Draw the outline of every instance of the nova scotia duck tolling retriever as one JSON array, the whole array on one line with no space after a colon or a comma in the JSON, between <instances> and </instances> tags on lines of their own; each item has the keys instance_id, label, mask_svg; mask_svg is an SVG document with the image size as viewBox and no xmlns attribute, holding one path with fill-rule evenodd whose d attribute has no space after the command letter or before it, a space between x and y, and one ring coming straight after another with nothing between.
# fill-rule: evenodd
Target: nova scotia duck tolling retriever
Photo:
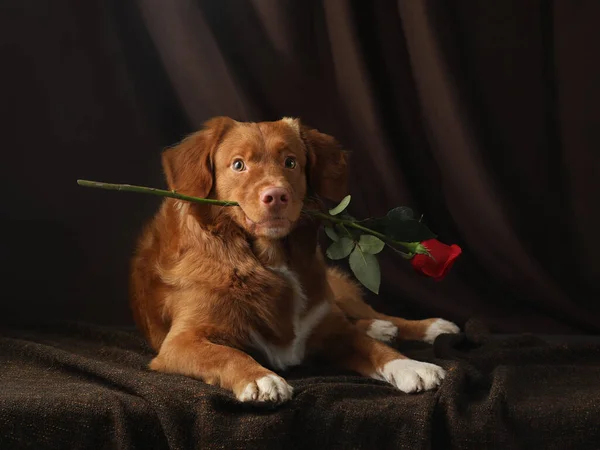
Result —
<instances>
[{"instance_id":1,"label":"nova scotia duck tolling retriever","mask_svg":"<svg viewBox=\"0 0 600 450\"><path fill-rule=\"evenodd\" d=\"M164 200L158 212L141 234L131 266L131 305L137 325L157 353L149 367L155 371L186 375L229 390L242 402L285 402L293 398L293 389L280 374L286 369L309 361L331 365L386 382L408 394L437 388L446 374L440 366L410 359L386 344L399 338L432 342L441 333L458 333L458 326L444 319L407 320L378 313L362 300L360 286L340 269L328 267L318 243L319 220L302 212L304 208L323 208L324 200L339 201L347 194L348 155L335 139L288 117L276 122L245 123L221 116L207 121L201 130L185 138L181 143L164 151L161 159L169 188L186 195L239 202L239 206L218 206L192 203L169 198Z\"/></svg>"}]
</instances>

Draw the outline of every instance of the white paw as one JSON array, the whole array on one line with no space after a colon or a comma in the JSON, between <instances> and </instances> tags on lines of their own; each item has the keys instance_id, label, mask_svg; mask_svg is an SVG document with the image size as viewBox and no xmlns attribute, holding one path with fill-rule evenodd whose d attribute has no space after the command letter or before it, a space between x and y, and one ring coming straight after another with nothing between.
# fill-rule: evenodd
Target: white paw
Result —
<instances>
[{"instance_id":1,"label":"white paw","mask_svg":"<svg viewBox=\"0 0 600 450\"><path fill-rule=\"evenodd\" d=\"M248 384L243 391L238 397L238 400L245 402L249 401L272 402L280 403L289 400L293 394L293 389L284 379L273 374L269 374Z\"/></svg>"},{"instance_id":2,"label":"white paw","mask_svg":"<svg viewBox=\"0 0 600 450\"><path fill-rule=\"evenodd\" d=\"M407 359L398 359L388 362L371 377L386 381L405 393L413 393L433 389L440 385L445 376L445 371L441 367L428 363Z\"/></svg>"},{"instance_id":3,"label":"white paw","mask_svg":"<svg viewBox=\"0 0 600 450\"><path fill-rule=\"evenodd\" d=\"M398 333L398 329L395 325L388 321L382 320L373 320L367 331L367 335L377 340L384 342L389 342L396 338Z\"/></svg>"},{"instance_id":4,"label":"white paw","mask_svg":"<svg viewBox=\"0 0 600 450\"><path fill-rule=\"evenodd\" d=\"M432 344L439 335L444 334L456 334L460 332L460 328L453 323L443 319L437 319L431 324L427 330L423 339L426 342Z\"/></svg>"}]
</instances>

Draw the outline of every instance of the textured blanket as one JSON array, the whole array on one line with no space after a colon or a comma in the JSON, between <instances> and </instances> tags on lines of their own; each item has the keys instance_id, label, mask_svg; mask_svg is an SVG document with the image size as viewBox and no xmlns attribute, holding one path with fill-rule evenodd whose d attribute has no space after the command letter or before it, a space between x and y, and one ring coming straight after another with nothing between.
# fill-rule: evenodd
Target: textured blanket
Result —
<instances>
[{"instance_id":1,"label":"textured blanket","mask_svg":"<svg viewBox=\"0 0 600 450\"><path fill-rule=\"evenodd\" d=\"M284 374L295 388L294 400L277 408L240 404L230 393L187 377L154 373L145 368L153 354L135 331L80 325L66 325L24 330L3 330L0 335L0 449L166 449L235 449L240 448L357 449L520 448L569 449L600 448L600 343L556 344L535 336L493 337L478 322L469 322L463 335L439 337L433 346L411 344L401 347L409 355L447 367L449 374L439 391L407 396L378 381L320 368L303 368Z\"/></svg>"}]
</instances>

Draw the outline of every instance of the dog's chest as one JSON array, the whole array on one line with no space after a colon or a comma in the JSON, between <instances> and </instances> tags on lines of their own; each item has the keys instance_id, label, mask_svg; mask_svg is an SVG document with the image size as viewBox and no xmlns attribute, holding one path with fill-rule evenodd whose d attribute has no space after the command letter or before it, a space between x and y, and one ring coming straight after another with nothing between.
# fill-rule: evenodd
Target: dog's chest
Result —
<instances>
[{"instance_id":1,"label":"dog's chest","mask_svg":"<svg viewBox=\"0 0 600 450\"><path fill-rule=\"evenodd\" d=\"M279 273L285 278L292 288L293 300L292 324L294 332L294 337L290 343L284 346L276 345L266 340L258 332L251 332L251 344L264 355L272 367L279 370L284 370L289 367L301 364L305 355L307 342L313 330L323 319L330 310L330 306L325 300L307 309L307 297L298 278L297 274L285 266L270 268Z\"/></svg>"}]
</instances>

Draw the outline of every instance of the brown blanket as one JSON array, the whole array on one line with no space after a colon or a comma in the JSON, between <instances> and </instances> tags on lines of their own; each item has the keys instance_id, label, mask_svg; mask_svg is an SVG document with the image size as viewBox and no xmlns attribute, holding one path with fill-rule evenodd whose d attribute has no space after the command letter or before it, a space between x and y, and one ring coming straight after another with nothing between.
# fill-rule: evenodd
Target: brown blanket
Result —
<instances>
[{"instance_id":1,"label":"brown blanket","mask_svg":"<svg viewBox=\"0 0 600 450\"><path fill-rule=\"evenodd\" d=\"M450 371L439 391L407 396L380 382L344 373L308 368L285 374L295 388L295 398L288 404L275 408L239 404L230 393L189 378L149 372L146 368L152 353L136 332L76 324L37 328L33 330L4 330L0 335L0 450L15 449L117 448L124 449L232 449L241 448L356 449L487 448L600 449L600 343L553 344L534 336L492 338L478 322L470 322L464 335L439 337L434 346L410 344L403 349L415 357L439 363Z\"/></svg>"}]
</instances>

